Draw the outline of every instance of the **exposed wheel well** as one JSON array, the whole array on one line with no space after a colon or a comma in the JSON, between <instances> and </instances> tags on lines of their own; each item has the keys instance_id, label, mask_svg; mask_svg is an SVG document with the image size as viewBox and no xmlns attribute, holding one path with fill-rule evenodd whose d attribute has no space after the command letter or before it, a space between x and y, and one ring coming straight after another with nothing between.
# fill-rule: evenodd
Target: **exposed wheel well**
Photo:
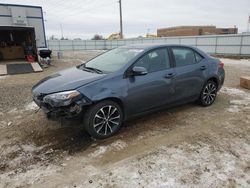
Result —
<instances>
[{"instance_id":1,"label":"exposed wheel well","mask_svg":"<svg viewBox=\"0 0 250 188\"><path fill-rule=\"evenodd\" d=\"M208 81L212 81L216 83L216 84L218 88L219 83L218 85L218 81L217 78L213 77L209 79L208 80Z\"/></svg>"},{"instance_id":2,"label":"exposed wheel well","mask_svg":"<svg viewBox=\"0 0 250 188\"><path fill-rule=\"evenodd\" d=\"M100 101L98 101L98 103L102 101L110 100L118 104L121 108L124 114L124 106L122 101L118 98L112 97L108 97L110 98L106 98Z\"/></svg>"}]
</instances>

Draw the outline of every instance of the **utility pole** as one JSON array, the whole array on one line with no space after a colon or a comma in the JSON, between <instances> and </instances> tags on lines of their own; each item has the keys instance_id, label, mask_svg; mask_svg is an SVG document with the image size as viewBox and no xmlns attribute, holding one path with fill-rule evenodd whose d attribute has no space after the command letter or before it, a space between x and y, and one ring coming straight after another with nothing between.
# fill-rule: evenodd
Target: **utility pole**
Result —
<instances>
[{"instance_id":1,"label":"utility pole","mask_svg":"<svg viewBox=\"0 0 250 188\"><path fill-rule=\"evenodd\" d=\"M63 29L62 24L60 24L61 32L61 39L64 39L63 33Z\"/></svg>"},{"instance_id":2,"label":"utility pole","mask_svg":"<svg viewBox=\"0 0 250 188\"><path fill-rule=\"evenodd\" d=\"M121 0L117 1L119 2L120 16L120 36L122 40L123 38L123 26L122 13L122 4Z\"/></svg>"}]
</instances>

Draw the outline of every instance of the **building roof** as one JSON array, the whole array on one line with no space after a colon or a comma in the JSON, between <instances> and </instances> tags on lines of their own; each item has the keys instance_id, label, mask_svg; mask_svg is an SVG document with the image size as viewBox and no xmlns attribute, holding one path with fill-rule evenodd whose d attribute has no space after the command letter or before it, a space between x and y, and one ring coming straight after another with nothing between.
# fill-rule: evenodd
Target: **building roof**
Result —
<instances>
[{"instance_id":1,"label":"building roof","mask_svg":"<svg viewBox=\"0 0 250 188\"><path fill-rule=\"evenodd\" d=\"M205 25L201 26L175 26L173 27L161 28L157 30L173 29L182 29L197 28L216 28L216 26L212 25Z\"/></svg>"},{"instance_id":2,"label":"building roof","mask_svg":"<svg viewBox=\"0 0 250 188\"><path fill-rule=\"evenodd\" d=\"M0 3L0 6L12 6L19 7L32 8L40 8L40 9L43 7L39 6L27 5L13 4L8 4Z\"/></svg>"}]
</instances>

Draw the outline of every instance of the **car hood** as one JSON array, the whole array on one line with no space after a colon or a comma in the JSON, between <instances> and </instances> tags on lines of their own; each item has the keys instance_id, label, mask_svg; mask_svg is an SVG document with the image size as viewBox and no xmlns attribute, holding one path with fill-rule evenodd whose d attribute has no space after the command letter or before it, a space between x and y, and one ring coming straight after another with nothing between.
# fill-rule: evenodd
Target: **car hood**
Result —
<instances>
[{"instance_id":1,"label":"car hood","mask_svg":"<svg viewBox=\"0 0 250 188\"><path fill-rule=\"evenodd\" d=\"M38 82L32 89L33 93L36 94L47 94L64 91L77 89L77 88L102 78L106 75L104 74L99 74L85 71L77 68L78 67L73 67L57 73L47 77Z\"/></svg>"}]
</instances>

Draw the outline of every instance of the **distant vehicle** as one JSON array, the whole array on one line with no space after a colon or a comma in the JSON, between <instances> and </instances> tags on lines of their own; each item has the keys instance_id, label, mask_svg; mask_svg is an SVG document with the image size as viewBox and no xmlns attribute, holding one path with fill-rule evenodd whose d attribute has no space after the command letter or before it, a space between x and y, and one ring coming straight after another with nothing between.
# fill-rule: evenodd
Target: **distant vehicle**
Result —
<instances>
[{"instance_id":1,"label":"distant vehicle","mask_svg":"<svg viewBox=\"0 0 250 188\"><path fill-rule=\"evenodd\" d=\"M146 38L157 38L157 35L151 34L147 33L149 34L146 34Z\"/></svg>"},{"instance_id":2,"label":"distant vehicle","mask_svg":"<svg viewBox=\"0 0 250 188\"><path fill-rule=\"evenodd\" d=\"M114 33L108 36L107 40L111 40L120 39L122 38L120 32L118 33Z\"/></svg>"},{"instance_id":3,"label":"distant vehicle","mask_svg":"<svg viewBox=\"0 0 250 188\"><path fill-rule=\"evenodd\" d=\"M163 108L167 108L189 102L197 101L203 106L209 106L214 103L217 93L224 83L225 74L222 62L193 47L177 45L136 45L122 47L109 51L91 60L86 63L60 72L43 79L33 87L34 100L45 112L48 118L56 119L60 117L69 118L82 116L83 120L84 126L89 134L96 138L101 139L108 138L117 132L121 126L123 121Z\"/></svg>"}]
</instances>

